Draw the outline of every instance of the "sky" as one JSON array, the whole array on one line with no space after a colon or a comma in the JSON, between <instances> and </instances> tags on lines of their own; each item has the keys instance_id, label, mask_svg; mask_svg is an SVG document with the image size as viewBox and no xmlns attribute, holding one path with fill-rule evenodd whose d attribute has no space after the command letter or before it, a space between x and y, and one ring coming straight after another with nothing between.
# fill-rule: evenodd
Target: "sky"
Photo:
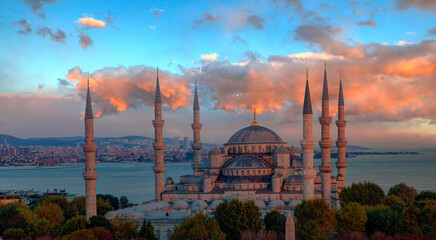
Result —
<instances>
[{"instance_id":1,"label":"sky","mask_svg":"<svg viewBox=\"0 0 436 240\"><path fill-rule=\"evenodd\" d=\"M338 1L264 0L238 1L128 1L34 0L12 1L0 0L0 133L24 138L48 137L83 136L86 80L89 76L95 117L95 137L118 137L133 135L153 137L153 101L158 66L164 105L164 137L187 136L192 139L192 109L194 80L198 81L200 101L203 142L223 144L238 130L250 125L256 108L258 123L278 133L289 144L299 145L302 135L302 110L307 69L314 114L314 139L319 141L320 131L319 121L323 73L326 64L329 87L332 141L337 139L336 117L339 79L343 80L347 124L346 135L349 144L369 147L414 148L436 146L436 0Z\"/></svg>"}]
</instances>

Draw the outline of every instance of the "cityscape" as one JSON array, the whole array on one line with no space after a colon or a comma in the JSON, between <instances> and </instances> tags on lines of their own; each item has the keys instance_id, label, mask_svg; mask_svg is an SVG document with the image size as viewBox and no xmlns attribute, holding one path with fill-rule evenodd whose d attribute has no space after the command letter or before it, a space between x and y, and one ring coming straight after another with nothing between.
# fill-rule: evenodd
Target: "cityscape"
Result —
<instances>
[{"instance_id":1,"label":"cityscape","mask_svg":"<svg viewBox=\"0 0 436 240\"><path fill-rule=\"evenodd\" d=\"M0 240L122 240L204 240L304 240L308 239L361 240L401 239L436 240L436 101L436 0L346 1L256 0L230 1L112 1L18 0L0 2L0 67Z\"/></svg>"}]
</instances>

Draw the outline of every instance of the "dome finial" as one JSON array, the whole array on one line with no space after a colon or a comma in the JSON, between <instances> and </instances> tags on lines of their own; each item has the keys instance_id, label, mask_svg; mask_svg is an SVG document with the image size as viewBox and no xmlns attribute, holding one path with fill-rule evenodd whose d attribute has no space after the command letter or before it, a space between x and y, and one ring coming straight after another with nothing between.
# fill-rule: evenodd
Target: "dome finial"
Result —
<instances>
[{"instance_id":1,"label":"dome finial","mask_svg":"<svg viewBox=\"0 0 436 240\"><path fill-rule=\"evenodd\" d=\"M253 121L251 125L252 126L259 126L258 122L256 120L256 108L254 108L254 116Z\"/></svg>"}]
</instances>

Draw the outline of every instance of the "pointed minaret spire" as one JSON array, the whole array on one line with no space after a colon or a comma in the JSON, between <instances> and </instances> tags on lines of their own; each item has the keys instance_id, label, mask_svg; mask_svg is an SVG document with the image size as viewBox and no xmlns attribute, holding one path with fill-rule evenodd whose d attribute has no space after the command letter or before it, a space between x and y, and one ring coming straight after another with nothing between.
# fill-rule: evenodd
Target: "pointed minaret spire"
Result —
<instances>
[{"instance_id":1,"label":"pointed minaret spire","mask_svg":"<svg viewBox=\"0 0 436 240\"><path fill-rule=\"evenodd\" d=\"M326 68L326 61L325 63L324 74L323 89L322 100L329 100L328 87L327 79Z\"/></svg>"},{"instance_id":2,"label":"pointed minaret spire","mask_svg":"<svg viewBox=\"0 0 436 240\"><path fill-rule=\"evenodd\" d=\"M90 91L89 82L89 78L88 76L87 83L87 95L86 104L85 115L85 119L93 119L92 103L91 100Z\"/></svg>"},{"instance_id":3,"label":"pointed minaret spire","mask_svg":"<svg viewBox=\"0 0 436 240\"><path fill-rule=\"evenodd\" d=\"M305 94L303 110L303 114L311 114L313 113L312 110L311 100L309 87L308 78L308 69L306 72L306 85Z\"/></svg>"},{"instance_id":4,"label":"pointed minaret spire","mask_svg":"<svg viewBox=\"0 0 436 240\"><path fill-rule=\"evenodd\" d=\"M253 121L251 125L252 126L259 126L259 125L256 118L256 108L254 108L254 112Z\"/></svg>"},{"instance_id":5,"label":"pointed minaret spire","mask_svg":"<svg viewBox=\"0 0 436 240\"><path fill-rule=\"evenodd\" d=\"M340 77L340 84L339 89L338 102L338 106L343 106L344 104L344 100L342 86L341 74Z\"/></svg>"},{"instance_id":6,"label":"pointed minaret spire","mask_svg":"<svg viewBox=\"0 0 436 240\"><path fill-rule=\"evenodd\" d=\"M162 103L160 88L159 81L159 70L157 66L157 73L156 86L155 99L155 103Z\"/></svg>"},{"instance_id":7,"label":"pointed minaret spire","mask_svg":"<svg viewBox=\"0 0 436 240\"><path fill-rule=\"evenodd\" d=\"M197 79L195 79L195 86L194 101L193 108L194 110L198 110L200 109L199 104L197 89Z\"/></svg>"}]
</instances>

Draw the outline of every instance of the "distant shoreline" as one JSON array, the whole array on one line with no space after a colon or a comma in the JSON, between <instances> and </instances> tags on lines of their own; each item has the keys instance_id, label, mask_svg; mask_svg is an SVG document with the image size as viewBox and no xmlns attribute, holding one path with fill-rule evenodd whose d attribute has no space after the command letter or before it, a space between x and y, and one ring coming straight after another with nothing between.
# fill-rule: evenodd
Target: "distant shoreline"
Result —
<instances>
[{"instance_id":1,"label":"distant shoreline","mask_svg":"<svg viewBox=\"0 0 436 240\"><path fill-rule=\"evenodd\" d=\"M0 171L6 171L29 170L40 170L57 169L72 168L76 168L83 167L86 165L82 164L84 165L75 165L61 166L63 165L55 166L50 166L44 167L46 166L40 167L33 167L33 166L30 168L24 168L16 169L18 168L10 169L0 169ZM27 166L0 166L1 167L29 167Z\"/></svg>"}]
</instances>

